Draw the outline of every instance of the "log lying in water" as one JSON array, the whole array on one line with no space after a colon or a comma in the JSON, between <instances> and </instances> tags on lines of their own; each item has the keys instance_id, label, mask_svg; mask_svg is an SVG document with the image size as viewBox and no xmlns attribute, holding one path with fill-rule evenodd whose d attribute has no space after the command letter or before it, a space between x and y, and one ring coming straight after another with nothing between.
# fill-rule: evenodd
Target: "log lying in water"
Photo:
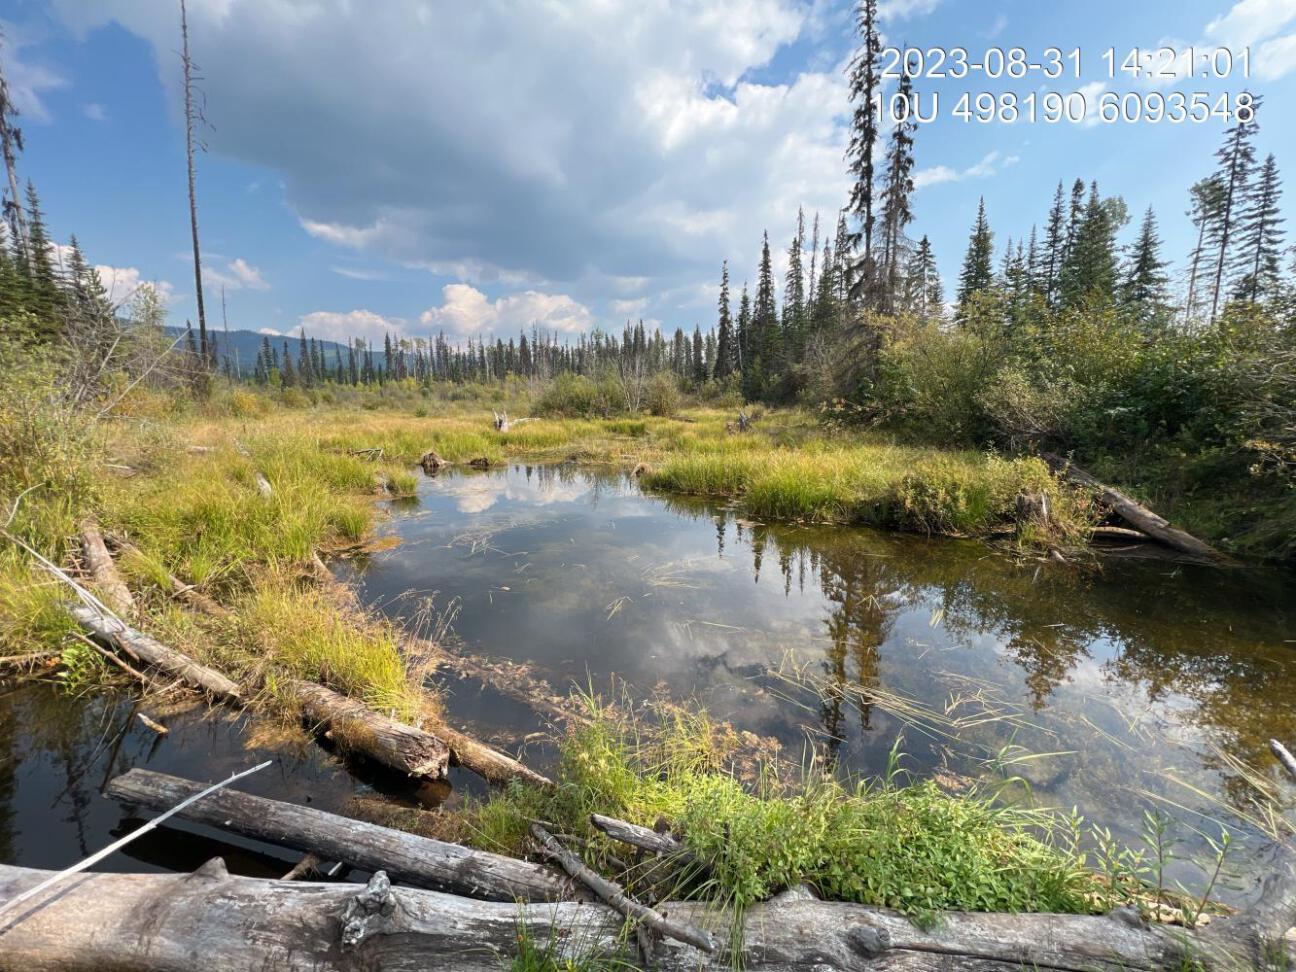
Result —
<instances>
[{"instance_id":1,"label":"log lying in water","mask_svg":"<svg viewBox=\"0 0 1296 972\"><path fill-rule=\"evenodd\" d=\"M122 616L133 614L135 606L134 599L108 551L98 525L92 520L86 520L81 527L82 550L96 587L103 596L104 602L111 610Z\"/></svg>"},{"instance_id":2,"label":"log lying in water","mask_svg":"<svg viewBox=\"0 0 1296 972\"><path fill-rule=\"evenodd\" d=\"M1095 490L1100 501L1127 522L1152 538L1163 544L1195 558L1222 564L1230 562L1229 558L1194 536L1169 524L1165 519L1121 492L1100 482L1090 474L1062 457L1049 453L1041 453L1041 456L1054 472L1065 477L1075 484Z\"/></svg>"},{"instance_id":3,"label":"log lying in water","mask_svg":"<svg viewBox=\"0 0 1296 972\"><path fill-rule=\"evenodd\" d=\"M238 684L217 671L194 661L187 656L114 619L105 617L95 610L81 605L68 605L68 612L80 626L98 640L166 673L214 697L233 702L242 702L242 696Z\"/></svg>"},{"instance_id":4,"label":"log lying in water","mask_svg":"<svg viewBox=\"0 0 1296 972\"><path fill-rule=\"evenodd\" d=\"M0 912L0 970L79 972L126 968L143 972L203 972L239 968L310 972L346 970L497 972L515 952L520 932L541 945L552 943L560 958L599 955L629 960L620 916L598 903L486 903L419 889L393 888L384 873L376 874L367 887L232 877L218 858L189 875L87 873L54 888L11 913ZM666 970L726 970L739 964L753 972L908 970L915 972L1019 972L1023 968L1049 972L1149 972L1180 967L1215 971L1262 968L1259 949L1282 933L1273 924L1255 925L1242 918L1218 919L1200 933L1143 924L1135 917L944 913L934 930L923 931L893 911L816 900L794 892L751 908L745 913L741 957L720 949L712 957L670 940L654 945L651 967ZM49 872L0 865L0 901L7 900L47 878ZM723 929L724 918L699 905L663 905L674 918Z\"/></svg>"},{"instance_id":5,"label":"log lying in water","mask_svg":"<svg viewBox=\"0 0 1296 972\"><path fill-rule=\"evenodd\" d=\"M293 680L286 686L301 706L305 717L315 730L323 733L345 751L359 753L405 775L435 780L446 778L449 759L449 748L443 739L415 727L403 724L372 711L359 702L312 682Z\"/></svg>"},{"instance_id":6,"label":"log lying in water","mask_svg":"<svg viewBox=\"0 0 1296 972\"><path fill-rule=\"evenodd\" d=\"M493 784L502 785L515 781L542 787L552 787L553 783L549 778L527 767L520 762L480 742L465 734L444 725L436 725L432 730L449 745L451 765L459 765L474 772Z\"/></svg>"},{"instance_id":7,"label":"log lying in water","mask_svg":"<svg viewBox=\"0 0 1296 972\"><path fill-rule=\"evenodd\" d=\"M365 871L386 870L392 878L412 885L493 900L555 901L573 897L573 884L545 866L427 838L317 810L227 789L216 792L180 812L179 817L277 845L315 854L321 860L341 861ZM133 806L151 809L167 809L205 788L203 784L152 771L134 769L111 781L104 791L109 797Z\"/></svg>"}]
</instances>

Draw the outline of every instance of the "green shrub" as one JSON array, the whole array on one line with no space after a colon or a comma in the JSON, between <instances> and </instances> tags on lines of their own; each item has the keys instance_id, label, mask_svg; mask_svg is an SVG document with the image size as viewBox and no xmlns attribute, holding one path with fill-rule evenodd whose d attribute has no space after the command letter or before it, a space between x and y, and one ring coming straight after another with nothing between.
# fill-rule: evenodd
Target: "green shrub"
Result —
<instances>
[{"instance_id":1,"label":"green shrub","mask_svg":"<svg viewBox=\"0 0 1296 972\"><path fill-rule=\"evenodd\" d=\"M645 405L651 415L659 417L673 417L680 408L681 396L677 382L672 375L660 371L649 380L645 394Z\"/></svg>"}]
</instances>

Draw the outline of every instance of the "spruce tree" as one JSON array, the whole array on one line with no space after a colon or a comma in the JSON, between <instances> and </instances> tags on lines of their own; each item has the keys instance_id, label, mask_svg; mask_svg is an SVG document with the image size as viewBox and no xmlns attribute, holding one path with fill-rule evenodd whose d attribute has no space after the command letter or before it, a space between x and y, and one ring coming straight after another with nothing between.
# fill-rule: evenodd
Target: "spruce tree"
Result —
<instances>
[{"instance_id":1,"label":"spruce tree","mask_svg":"<svg viewBox=\"0 0 1296 972\"><path fill-rule=\"evenodd\" d=\"M1215 178L1221 189L1218 218L1214 224L1213 244L1215 249L1214 276L1212 284L1210 322L1214 322L1217 318L1233 248L1241 224L1255 163L1253 139L1258 129L1254 116L1248 121L1240 121L1226 132L1225 142L1216 154L1219 164ZM1260 98L1254 99L1258 108Z\"/></svg>"},{"instance_id":2,"label":"spruce tree","mask_svg":"<svg viewBox=\"0 0 1296 972\"><path fill-rule=\"evenodd\" d=\"M1047 221L1041 261L1041 290L1051 303L1057 300L1058 279L1067 242L1067 218L1065 197L1063 183L1059 180L1054 199Z\"/></svg>"},{"instance_id":3,"label":"spruce tree","mask_svg":"<svg viewBox=\"0 0 1296 972\"><path fill-rule=\"evenodd\" d=\"M874 200L874 155L879 133L874 101L880 85L878 65L881 47L877 23L877 0L858 0L856 23L859 45L850 62L849 87L850 99L853 104L852 131L847 154L849 172L854 180L847 209L857 221L858 229L850 235L847 249L838 248L839 259L848 259L847 254L858 251L851 265L850 279L851 299L861 299L872 285L875 265L873 250L875 223Z\"/></svg>"},{"instance_id":4,"label":"spruce tree","mask_svg":"<svg viewBox=\"0 0 1296 972\"><path fill-rule=\"evenodd\" d=\"M38 195L33 183L29 181L26 186L27 202L26 222L28 246L26 258L19 263L27 280L28 290L27 307L37 317L42 336L49 337L57 333L62 300L52 260L52 243L46 227Z\"/></svg>"},{"instance_id":5,"label":"spruce tree","mask_svg":"<svg viewBox=\"0 0 1296 972\"><path fill-rule=\"evenodd\" d=\"M804 211L799 207L797 229L788 251L788 267L785 278L783 313L783 341L788 360L796 360L799 356L799 350L804 339L806 320L805 280L803 262L805 239Z\"/></svg>"},{"instance_id":6,"label":"spruce tree","mask_svg":"<svg viewBox=\"0 0 1296 972\"><path fill-rule=\"evenodd\" d=\"M994 279L993 262L993 235L988 225L983 196L979 201L978 212L969 239L969 243L960 275L957 297L958 310L956 316L960 322L965 320L970 303L974 295L992 288Z\"/></svg>"},{"instance_id":7,"label":"spruce tree","mask_svg":"<svg viewBox=\"0 0 1296 972\"><path fill-rule=\"evenodd\" d=\"M286 389L297 386L297 377L292 358L287 341L284 341L281 359L280 377L281 387Z\"/></svg>"},{"instance_id":8,"label":"spruce tree","mask_svg":"<svg viewBox=\"0 0 1296 972\"><path fill-rule=\"evenodd\" d=\"M1198 182L1190 188L1190 207L1187 213L1197 231L1197 239L1189 258L1188 285L1184 309L1185 324L1197 319L1203 293L1209 289L1205 286L1210 261L1209 250L1220 215L1223 193L1222 188L1213 175Z\"/></svg>"},{"instance_id":9,"label":"spruce tree","mask_svg":"<svg viewBox=\"0 0 1296 972\"><path fill-rule=\"evenodd\" d=\"M781 370L782 360L782 346L768 237L767 231L763 239L756 298L753 313L752 326L755 347L753 367L744 376L744 389L749 398L755 398L765 393Z\"/></svg>"},{"instance_id":10,"label":"spruce tree","mask_svg":"<svg viewBox=\"0 0 1296 972\"><path fill-rule=\"evenodd\" d=\"M729 277L727 261L722 264L722 277L718 307L718 333L714 372L716 378L721 381L734 371L736 366L733 327L730 308Z\"/></svg>"},{"instance_id":11,"label":"spruce tree","mask_svg":"<svg viewBox=\"0 0 1296 972\"><path fill-rule=\"evenodd\" d=\"M880 262L879 309L893 312L899 299L904 269L908 255L905 243L905 230L913 218L911 199L914 189L912 174L914 163L913 147L917 124L911 112L893 126L888 144L881 202L882 232ZM897 95L909 104L913 86L906 72L900 79Z\"/></svg>"},{"instance_id":12,"label":"spruce tree","mask_svg":"<svg viewBox=\"0 0 1296 972\"><path fill-rule=\"evenodd\" d=\"M1281 283L1280 259L1283 249L1283 238L1281 209L1281 182L1274 155L1269 154L1264 162L1239 227L1237 273L1239 280L1235 296L1254 304L1277 297Z\"/></svg>"},{"instance_id":13,"label":"spruce tree","mask_svg":"<svg viewBox=\"0 0 1296 972\"><path fill-rule=\"evenodd\" d=\"M1123 210L1123 204L1115 200L1104 201L1099 194L1097 184L1093 182L1082 214L1065 257L1060 277L1060 304L1066 307L1076 307L1091 297L1110 301L1115 297L1118 279L1118 264L1115 246L1116 210Z\"/></svg>"},{"instance_id":14,"label":"spruce tree","mask_svg":"<svg viewBox=\"0 0 1296 972\"><path fill-rule=\"evenodd\" d=\"M1142 222L1137 240L1133 246L1122 288L1122 300L1128 311L1144 326L1160 321L1169 306L1168 276L1164 271L1168 263L1160 258L1161 245L1153 209L1149 206Z\"/></svg>"},{"instance_id":15,"label":"spruce tree","mask_svg":"<svg viewBox=\"0 0 1296 972\"><path fill-rule=\"evenodd\" d=\"M853 285L850 255L852 246L851 236L848 230L845 214L841 213L839 217L833 248L834 266L833 275L837 288L837 302L843 307L849 299Z\"/></svg>"},{"instance_id":16,"label":"spruce tree","mask_svg":"<svg viewBox=\"0 0 1296 972\"><path fill-rule=\"evenodd\" d=\"M837 263L830 244L825 240L816 291L810 317L810 334L815 335L825 335L831 333L836 325L839 294L840 290L837 280Z\"/></svg>"},{"instance_id":17,"label":"spruce tree","mask_svg":"<svg viewBox=\"0 0 1296 972\"><path fill-rule=\"evenodd\" d=\"M737 352L737 369L745 373L751 363L753 352L751 304L747 284L744 280L741 293L737 326L736 344Z\"/></svg>"}]
</instances>

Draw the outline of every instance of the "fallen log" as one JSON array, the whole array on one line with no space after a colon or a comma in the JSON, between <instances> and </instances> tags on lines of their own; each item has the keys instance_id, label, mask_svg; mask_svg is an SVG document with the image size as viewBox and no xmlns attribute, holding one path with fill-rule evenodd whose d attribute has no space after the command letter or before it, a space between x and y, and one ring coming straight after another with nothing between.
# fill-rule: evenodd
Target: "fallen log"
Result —
<instances>
[{"instance_id":1,"label":"fallen log","mask_svg":"<svg viewBox=\"0 0 1296 972\"><path fill-rule=\"evenodd\" d=\"M555 901L573 897L572 883L541 865L411 834L311 808L255 796L233 790L223 790L187 808L178 815L185 819L298 851L313 853L320 860L340 861L365 871L386 870L394 879L412 885L492 900ZM111 798L133 806L153 808L173 806L204 785L158 772L134 769L112 780L103 791Z\"/></svg>"},{"instance_id":2,"label":"fallen log","mask_svg":"<svg viewBox=\"0 0 1296 972\"><path fill-rule=\"evenodd\" d=\"M119 615L126 616L132 614L135 608L134 599L107 549L102 535L94 520L86 520L81 527L82 550L95 585L102 595L107 606Z\"/></svg>"},{"instance_id":3,"label":"fallen log","mask_svg":"<svg viewBox=\"0 0 1296 972\"><path fill-rule=\"evenodd\" d=\"M553 782L549 778L527 767L520 762L460 732L442 724L438 724L432 729L449 747L451 765L461 766L481 776L492 784L503 785L515 780L540 787L553 787Z\"/></svg>"},{"instance_id":4,"label":"fallen log","mask_svg":"<svg viewBox=\"0 0 1296 972\"><path fill-rule=\"evenodd\" d=\"M1157 514L1119 491L1102 483L1090 474L1064 458L1051 453L1041 453L1041 456L1053 471L1078 485L1095 490L1100 501L1132 526L1163 544L1195 558L1220 564L1229 563L1230 559L1206 543L1186 532L1173 526Z\"/></svg>"},{"instance_id":5,"label":"fallen log","mask_svg":"<svg viewBox=\"0 0 1296 972\"><path fill-rule=\"evenodd\" d=\"M693 856L685 845L668 833L661 833L646 827L594 813L590 817L591 825L613 839L644 850L663 856L684 858Z\"/></svg>"},{"instance_id":6,"label":"fallen log","mask_svg":"<svg viewBox=\"0 0 1296 972\"><path fill-rule=\"evenodd\" d=\"M142 662L157 668L214 697L238 703L242 701L241 691L235 682L215 670L194 661L187 656L128 626L116 619L106 617L94 609L78 605L69 605L67 611L80 626L98 640L119 650Z\"/></svg>"},{"instance_id":7,"label":"fallen log","mask_svg":"<svg viewBox=\"0 0 1296 972\"><path fill-rule=\"evenodd\" d=\"M532 834L547 855L558 862L571 877L586 886L600 899L626 918L639 922L654 932L691 946L707 954L716 952L716 940L711 934L689 924L675 920L629 897L620 886L596 873L582 862L580 858L565 848L537 822L530 827Z\"/></svg>"},{"instance_id":8,"label":"fallen log","mask_svg":"<svg viewBox=\"0 0 1296 972\"><path fill-rule=\"evenodd\" d=\"M378 874L367 884L288 882L230 876L218 857L189 875L87 873L33 899L17 912L0 917L0 970L88 972L127 968L141 972L194 972L254 968L291 972L346 970L497 972L517 950L520 935L552 948L558 962L599 956L632 963L619 914L596 902L514 904L474 901L433 891L391 886L386 874ZM1205 972L1266 967L1258 956L1283 933L1273 923L1257 925L1243 917L1217 919L1201 932L1148 924L1126 911L1103 916L944 913L928 932L893 911L817 900L803 893L789 893L745 911L738 956L721 947L713 956L668 940L654 945L651 967L676 972L743 967L754 972L905 970L912 972L1021 972L1145 972L1191 967ZM36 886L49 872L0 865L0 901ZM724 927L729 919L699 904L663 905L674 918Z\"/></svg>"},{"instance_id":9,"label":"fallen log","mask_svg":"<svg viewBox=\"0 0 1296 972\"><path fill-rule=\"evenodd\" d=\"M391 769L408 776L436 780L446 778L450 752L446 742L438 736L388 718L371 710L361 703L318 684L294 679L286 686L301 706L305 718L312 726L345 751L361 754Z\"/></svg>"}]
</instances>

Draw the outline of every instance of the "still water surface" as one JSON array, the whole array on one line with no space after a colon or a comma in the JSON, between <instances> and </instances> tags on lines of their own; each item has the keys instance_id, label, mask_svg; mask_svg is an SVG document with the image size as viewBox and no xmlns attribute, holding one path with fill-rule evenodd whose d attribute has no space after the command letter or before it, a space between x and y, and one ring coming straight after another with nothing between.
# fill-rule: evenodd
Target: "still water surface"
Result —
<instances>
[{"instance_id":1,"label":"still water surface","mask_svg":"<svg viewBox=\"0 0 1296 972\"><path fill-rule=\"evenodd\" d=\"M339 568L370 604L409 624L432 609L453 617L453 634L468 651L531 662L558 686L576 685L699 701L744 729L777 738L790 753L832 759L844 774L878 774L897 740L913 775L983 776L994 761L1011 761L998 772L1028 780L1032 800L1069 808L1131 837L1144 809L1159 806L1178 817L1188 853L1222 821L1241 833L1254 832L1256 791L1239 764L1252 764L1278 793L1286 793L1265 747L1270 736L1296 743L1296 576L1260 568L1225 572L1153 561L1114 560L1093 571L1014 560L981 544L867 530L755 524L716 504L643 493L621 472L515 464L482 474L456 470L422 481L417 499L392 504L387 549ZM384 781L357 781L316 748L257 739L237 717L198 711L174 716L171 735L159 739L135 720L129 699L70 699L56 687L37 685L0 695L0 861L63 867L117 836L130 821L99 792L105 780L133 764L213 780L272 751L283 758L246 787L256 792L336 810ZM268 856L183 824L107 863L119 870L190 867L215 853L227 853L233 870L271 874L293 858ZM541 726L534 714L483 685L448 684L450 716L503 743L519 741Z\"/></svg>"}]
</instances>

